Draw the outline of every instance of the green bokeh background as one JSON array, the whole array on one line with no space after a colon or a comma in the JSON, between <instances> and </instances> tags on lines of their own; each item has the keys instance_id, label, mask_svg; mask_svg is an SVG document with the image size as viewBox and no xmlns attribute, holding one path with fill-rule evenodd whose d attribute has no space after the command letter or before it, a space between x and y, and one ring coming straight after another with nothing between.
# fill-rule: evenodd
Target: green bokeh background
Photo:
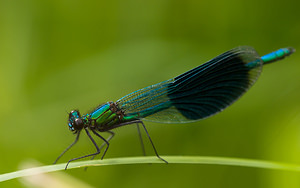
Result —
<instances>
[{"instance_id":1,"label":"green bokeh background","mask_svg":"<svg viewBox=\"0 0 300 188\"><path fill-rule=\"evenodd\" d=\"M23 161L34 159L44 164L51 164L55 159L76 137L69 132L67 125L67 112L75 108L84 113L107 101L114 101L133 91L176 76L230 49L240 45L251 45L262 55L282 47L292 46L300 50L300 0L275 1L265 0L240 1L236 0L218 1L200 1L194 0L178 1L162 0L142 1L132 0L116 1L40 0L0 0L0 119L0 173L15 171ZM300 163L300 60L299 51L285 60L265 67L259 80L250 91L237 102L221 113L205 120L189 124L161 124L146 122L147 127L159 153L163 155L187 155L235 157L271 160L294 163ZM300 173L249 168L208 165L126 165L99 167L91 167L86 172L82 169L70 170L64 172L94 187L260 187L300 187ZM106 158L142 155L140 144L135 126L128 126L117 129ZM93 152L94 148L86 136L82 135L80 142L60 160L64 162L71 158ZM0 187L25 187L18 179L0 183ZM154 155L151 146L147 142L146 147L148 155Z\"/></svg>"}]
</instances>

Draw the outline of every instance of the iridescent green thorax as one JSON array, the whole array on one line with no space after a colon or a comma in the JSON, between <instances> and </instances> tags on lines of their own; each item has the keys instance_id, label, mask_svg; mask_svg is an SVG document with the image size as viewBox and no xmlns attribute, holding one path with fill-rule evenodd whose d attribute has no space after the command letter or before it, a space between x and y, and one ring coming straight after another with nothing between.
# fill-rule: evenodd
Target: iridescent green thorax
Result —
<instances>
[{"instance_id":1,"label":"iridescent green thorax","mask_svg":"<svg viewBox=\"0 0 300 188\"><path fill-rule=\"evenodd\" d=\"M104 104L95 109L94 111L84 116L84 121L86 121L89 127L89 128L96 129L101 132L109 130L115 128L124 122L131 121L135 119L134 117L128 119L124 119L124 112L120 109L116 103L112 102L108 102Z\"/></svg>"}]
</instances>

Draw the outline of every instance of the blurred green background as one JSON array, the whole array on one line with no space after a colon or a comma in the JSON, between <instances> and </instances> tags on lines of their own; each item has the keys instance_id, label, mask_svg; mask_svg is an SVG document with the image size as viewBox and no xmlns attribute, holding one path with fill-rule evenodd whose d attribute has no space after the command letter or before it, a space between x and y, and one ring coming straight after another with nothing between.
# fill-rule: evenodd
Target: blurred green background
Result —
<instances>
[{"instance_id":1,"label":"blurred green background","mask_svg":"<svg viewBox=\"0 0 300 188\"><path fill-rule=\"evenodd\" d=\"M294 0L278 1L262 0L244 1L233 0L221 1L199 1L195 0L177 1L158 0L146 1L128 0L120 1L36 0L0 0L0 112L1 116L0 147L0 173L15 171L25 161L34 159L44 164L52 164L56 158L76 137L67 129L67 112L77 107L83 113L88 112L99 104L108 101L114 101L133 91L176 76L230 49L240 45L249 45L255 47L259 54L263 55L279 48L290 46L300 49L300 1ZM259 80L250 91L237 102L221 113L205 120L189 124L161 124L146 122L146 125L160 155L182 155L221 156L272 160L300 164L300 56L297 52L285 60L265 67ZM298 173L247 168L209 165L155 165L127 165L96 167L90 167L86 172L82 169L70 170L63 172L94 187L249 187L300 187L300 174ZM135 126L128 126L117 129L106 158L143 155ZM83 133L80 142L59 161L64 163L70 158L90 153L96 150ZM1 183L0 187L26 187L18 179ZM154 155L151 146L147 142L146 147L148 155Z\"/></svg>"}]
</instances>

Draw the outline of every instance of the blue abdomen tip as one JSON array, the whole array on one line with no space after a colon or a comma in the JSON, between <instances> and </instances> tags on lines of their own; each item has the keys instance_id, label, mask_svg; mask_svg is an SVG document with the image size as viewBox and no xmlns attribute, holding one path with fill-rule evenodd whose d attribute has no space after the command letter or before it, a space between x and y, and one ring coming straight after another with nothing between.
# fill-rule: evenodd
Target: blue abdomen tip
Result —
<instances>
[{"instance_id":1,"label":"blue abdomen tip","mask_svg":"<svg viewBox=\"0 0 300 188\"><path fill-rule=\"evenodd\" d=\"M285 48L279 50L283 50L285 54L285 56L289 56L290 55L296 51L295 49L291 47L288 47L286 48Z\"/></svg>"},{"instance_id":2,"label":"blue abdomen tip","mask_svg":"<svg viewBox=\"0 0 300 188\"><path fill-rule=\"evenodd\" d=\"M270 53L261 57L261 58L265 65L266 64L271 63L282 59L290 55L295 52L295 49L291 47L286 47L288 48L283 48L276 51Z\"/></svg>"}]
</instances>

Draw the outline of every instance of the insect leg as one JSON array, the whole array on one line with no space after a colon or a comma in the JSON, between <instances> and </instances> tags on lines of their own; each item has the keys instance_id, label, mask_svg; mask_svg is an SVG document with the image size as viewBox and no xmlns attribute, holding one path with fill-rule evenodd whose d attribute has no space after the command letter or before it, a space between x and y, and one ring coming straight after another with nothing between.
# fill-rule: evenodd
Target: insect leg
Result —
<instances>
[{"instance_id":1,"label":"insect leg","mask_svg":"<svg viewBox=\"0 0 300 188\"><path fill-rule=\"evenodd\" d=\"M79 139L80 134L80 130L77 134L77 135L74 142L65 149L57 158L53 164L56 164L59 159L74 145L76 144Z\"/></svg>"},{"instance_id":2,"label":"insect leg","mask_svg":"<svg viewBox=\"0 0 300 188\"><path fill-rule=\"evenodd\" d=\"M115 133L111 131L105 131L111 134L106 140L108 142L114 137ZM100 145L100 151L106 144L106 142L103 142L105 143L102 143L101 147ZM92 156L91 160L93 160L95 157L96 156ZM98 136L97 133L96 135ZM101 136L100 138L102 139Z\"/></svg>"},{"instance_id":3,"label":"insect leg","mask_svg":"<svg viewBox=\"0 0 300 188\"><path fill-rule=\"evenodd\" d=\"M139 123L142 124L143 127L145 131L152 146L157 157L161 160L168 164L168 162L159 156L157 151L151 139L150 135L149 135L147 130L143 122L144 121L138 120L135 120L131 121L118 124L113 127L111 127L111 129L119 127L126 125L137 123L138 125ZM105 141L106 141L103 137L101 138ZM107 151L107 148L106 149Z\"/></svg>"},{"instance_id":4,"label":"insect leg","mask_svg":"<svg viewBox=\"0 0 300 188\"><path fill-rule=\"evenodd\" d=\"M142 137L140 130L139 123L136 123L137 127L137 129L140 141L143 153L144 156L146 156L145 148L144 145Z\"/></svg>"},{"instance_id":5,"label":"insect leg","mask_svg":"<svg viewBox=\"0 0 300 188\"><path fill-rule=\"evenodd\" d=\"M94 156L99 154L100 152L100 150L97 144L90 134L88 130L86 128L85 130L88 136L96 148L97 150L97 152L95 153L90 154L76 158L71 159L68 161L66 166L65 169L66 170L70 162L80 159L85 158L90 156Z\"/></svg>"},{"instance_id":6,"label":"insect leg","mask_svg":"<svg viewBox=\"0 0 300 188\"><path fill-rule=\"evenodd\" d=\"M109 147L109 143L108 140L107 140L99 134L94 130L92 128L92 132L97 136L102 139L105 143L103 143L107 145L107 146L101 158L101 161L103 159ZM114 133L110 131L108 132L112 133L112 137L114 134Z\"/></svg>"},{"instance_id":7,"label":"insect leg","mask_svg":"<svg viewBox=\"0 0 300 188\"><path fill-rule=\"evenodd\" d=\"M146 133L153 148L156 155L159 159L163 161L167 164L168 164L168 162L159 156L157 151L150 137L150 135L149 135L147 130L143 122L144 121L139 120L137 123L143 124L142 125Z\"/></svg>"}]
</instances>

